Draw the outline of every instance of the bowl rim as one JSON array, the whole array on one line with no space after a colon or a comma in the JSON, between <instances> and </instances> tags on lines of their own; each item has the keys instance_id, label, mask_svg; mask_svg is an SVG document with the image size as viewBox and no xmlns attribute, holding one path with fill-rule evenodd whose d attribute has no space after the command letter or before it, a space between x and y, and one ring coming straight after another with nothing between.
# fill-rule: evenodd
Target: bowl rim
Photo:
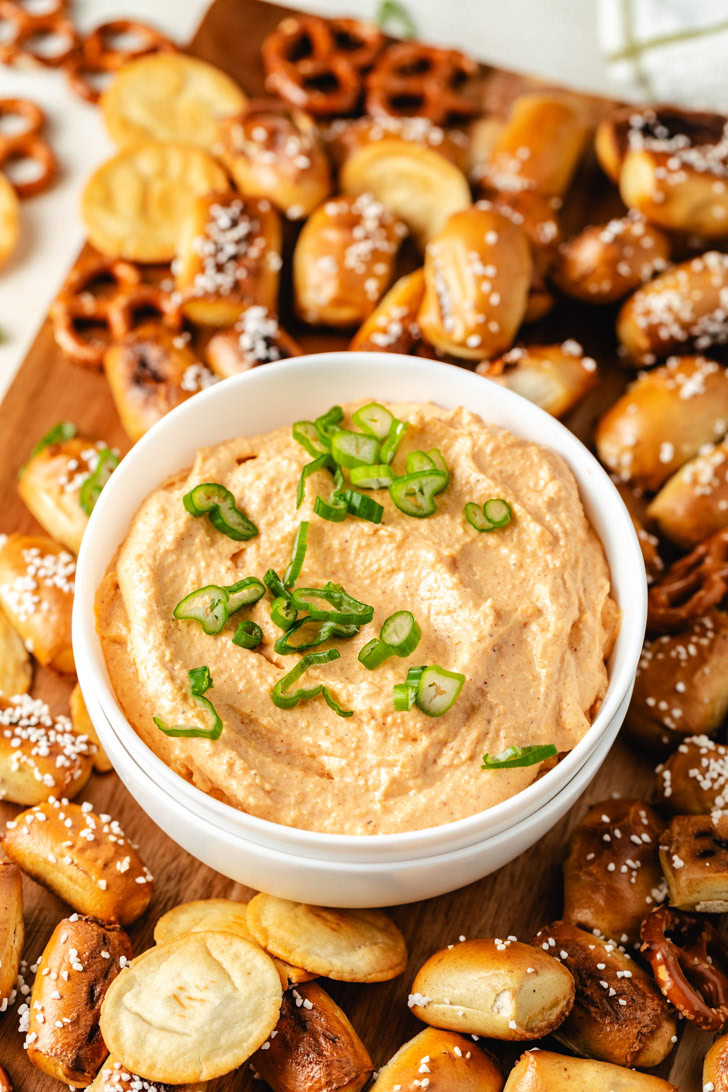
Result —
<instances>
[{"instance_id":1,"label":"bowl rim","mask_svg":"<svg viewBox=\"0 0 728 1092\"><path fill-rule=\"evenodd\" d=\"M79 551L73 614L73 643L80 686L94 692L107 720L127 751L161 784L166 784L181 803L229 830L233 828L254 842L278 846L283 843L313 855L385 859L428 855L432 843L472 844L482 839L484 827L494 834L539 808L577 774L610 723L634 679L645 629L647 589L641 550L631 518L610 477L584 445L563 424L521 396L470 371L439 362L395 354L340 351L303 356L266 365L209 387L172 410L132 447L106 485L91 516ZM488 410L482 403L485 392L490 406L510 419L503 426L518 435L530 437L532 429L541 437L533 441L558 451L571 466L591 523L603 522L602 534L594 527L606 553L614 589L617 569L630 594L620 594L621 626L612 655L608 686L600 710L583 737L561 763L515 795L486 810L439 826L398 833L359 835L317 832L261 819L213 797L172 771L141 739L125 717L112 689L94 623L97 582L86 576L96 551L104 553L104 572L121 538L109 549L97 545L127 479L137 473L143 482L138 503L167 475L149 476L155 451L163 449L169 437L195 436L195 420L217 404L270 398L288 382L301 385L308 374L307 397L331 405L331 397L318 397L317 379L325 376L332 393L338 384L358 383L364 393L339 396L346 403L371 394L395 375L418 393L417 401L444 402L453 406L477 404L473 411L488 422ZM222 431L219 443L231 435ZM402 400L379 394L386 401ZM204 445L197 439L192 450Z\"/></svg>"}]
</instances>

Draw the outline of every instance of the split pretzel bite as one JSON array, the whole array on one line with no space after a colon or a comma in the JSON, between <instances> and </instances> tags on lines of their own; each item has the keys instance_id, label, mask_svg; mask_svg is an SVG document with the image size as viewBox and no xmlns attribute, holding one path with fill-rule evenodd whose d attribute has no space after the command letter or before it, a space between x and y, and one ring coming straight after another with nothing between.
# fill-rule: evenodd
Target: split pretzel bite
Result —
<instances>
[{"instance_id":1,"label":"split pretzel bite","mask_svg":"<svg viewBox=\"0 0 728 1092\"><path fill-rule=\"evenodd\" d=\"M88 804L79 805L52 796L48 801L22 813L7 823L2 845L3 851L37 882L43 884L79 912L107 922L117 921L124 925L132 923L147 909L153 893L153 878L117 822L107 815L97 816Z\"/></svg>"},{"instance_id":2,"label":"split pretzel bite","mask_svg":"<svg viewBox=\"0 0 728 1092\"><path fill-rule=\"evenodd\" d=\"M513 348L497 359L480 361L476 369L478 373L522 395L555 417L564 417L598 382L596 361L585 355L578 342L570 339L559 345L531 345Z\"/></svg>"},{"instance_id":3,"label":"split pretzel bite","mask_svg":"<svg viewBox=\"0 0 728 1092\"><path fill-rule=\"evenodd\" d=\"M701 449L697 455L685 464L665 483L648 508L648 514L661 533L685 549L689 549L728 527L728 439L714 446Z\"/></svg>"},{"instance_id":4,"label":"split pretzel bite","mask_svg":"<svg viewBox=\"0 0 728 1092\"><path fill-rule=\"evenodd\" d=\"M372 1074L373 1066L367 1050L345 1014L327 993L314 981L284 991L279 1020L274 1033L251 1058L252 1067L274 1092L328 1092L332 1089L339 1089L343 1092L360 1092Z\"/></svg>"},{"instance_id":5,"label":"split pretzel bite","mask_svg":"<svg viewBox=\"0 0 728 1092\"><path fill-rule=\"evenodd\" d=\"M558 289L574 298L594 304L611 304L621 299L667 268L671 246L668 236L636 214L630 213L623 217L611 220L607 223L587 227L561 245L557 261L551 275Z\"/></svg>"},{"instance_id":6,"label":"split pretzel bite","mask_svg":"<svg viewBox=\"0 0 728 1092\"><path fill-rule=\"evenodd\" d=\"M117 925L105 925L92 918L75 914L57 924L41 957L29 1002L29 1019L25 1044L29 1061L44 1073L74 1087L85 1088L91 1083L108 1053L99 1029L99 1017L104 997L111 983L132 957L131 944L125 932Z\"/></svg>"},{"instance_id":7,"label":"split pretzel bite","mask_svg":"<svg viewBox=\"0 0 728 1092\"><path fill-rule=\"evenodd\" d=\"M696 815L675 816L664 831L660 841L660 859L668 887L670 905L682 910L710 913L725 913L728 909L728 812L711 817Z\"/></svg>"},{"instance_id":8,"label":"split pretzel bite","mask_svg":"<svg viewBox=\"0 0 728 1092\"><path fill-rule=\"evenodd\" d=\"M596 447L601 461L624 481L628 481L642 489L656 491L677 470L704 447L722 436L728 426L728 371L718 363L700 356L671 357L664 365L640 375L600 419L595 432Z\"/></svg>"},{"instance_id":9,"label":"split pretzel bite","mask_svg":"<svg viewBox=\"0 0 728 1092\"><path fill-rule=\"evenodd\" d=\"M298 238L293 257L293 275L296 312L306 323L342 327L361 324L373 311L392 279L396 254L407 229L384 205L369 193L354 197L344 196L329 199L314 212L304 225Z\"/></svg>"},{"instance_id":10,"label":"split pretzel bite","mask_svg":"<svg viewBox=\"0 0 728 1092\"><path fill-rule=\"evenodd\" d=\"M728 947L707 919L700 919L665 906L651 911L643 923L641 952L649 963L659 987L669 1002L687 1019L703 1030L720 1030L728 1020Z\"/></svg>"},{"instance_id":11,"label":"split pretzel bite","mask_svg":"<svg viewBox=\"0 0 728 1092\"><path fill-rule=\"evenodd\" d=\"M475 1045L472 1040L456 1033L428 1027L402 1046L378 1072L369 1092L393 1092L419 1088L426 1071L429 1092L491 1092L501 1092L503 1085L502 1073L494 1057L487 1051Z\"/></svg>"},{"instance_id":12,"label":"split pretzel bite","mask_svg":"<svg viewBox=\"0 0 728 1092\"><path fill-rule=\"evenodd\" d=\"M680 558L651 587L648 598L648 627L654 631L667 632L679 630L692 620L699 618L722 603L728 593L728 529L716 533L696 547L691 553Z\"/></svg>"},{"instance_id":13,"label":"split pretzel bite","mask_svg":"<svg viewBox=\"0 0 728 1092\"><path fill-rule=\"evenodd\" d=\"M23 641L1 609L0 611L0 698L27 694L30 689L33 674L31 659Z\"/></svg>"},{"instance_id":14,"label":"split pretzel bite","mask_svg":"<svg viewBox=\"0 0 728 1092\"><path fill-rule=\"evenodd\" d=\"M0 861L0 1011L5 1011L15 990L18 971L24 943L24 927L21 871L14 863L7 861Z\"/></svg>"},{"instance_id":15,"label":"split pretzel bite","mask_svg":"<svg viewBox=\"0 0 728 1092\"><path fill-rule=\"evenodd\" d=\"M560 1055L546 1050L534 1049L523 1054L509 1076L503 1092L561 1092L565 1089L578 1088L580 1092L678 1092L677 1087L667 1081L652 1075L594 1060Z\"/></svg>"},{"instance_id":16,"label":"split pretzel bite","mask_svg":"<svg viewBox=\"0 0 728 1092\"><path fill-rule=\"evenodd\" d=\"M251 305L243 311L232 328L216 332L207 344L204 351L206 360L213 372L222 379L239 374L259 365L300 355L302 351L298 344L282 329L276 316L261 305Z\"/></svg>"},{"instance_id":17,"label":"split pretzel bite","mask_svg":"<svg viewBox=\"0 0 728 1092\"><path fill-rule=\"evenodd\" d=\"M686 738L657 770L655 798L658 807L680 816L693 815L706 816L715 810L720 811L728 808L728 746L716 742L704 735Z\"/></svg>"},{"instance_id":18,"label":"split pretzel bite","mask_svg":"<svg viewBox=\"0 0 728 1092\"><path fill-rule=\"evenodd\" d=\"M275 312L277 304L282 239L280 217L268 200L232 195L212 194L198 199L180 227L174 266L177 291L182 299L182 309L187 318L200 325L231 326L248 305L259 304Z\"/></svg>"},{"instance_id":19,"label":"split pretzel bite","mask_svg":"<svg viewBox=\"0 0 728 1092\"><path fill-rule=\"evenodd\" d=\"M25 806L40 804L57 795L74 796L82 789L90 776L95 755L95 747L90 739L73 731L67 716L53 716L45 703L26 694L0 699L0 799Z\"/></svg>"},{"instance_id":20,"label":"split pretzel bite","mask_svg":"<svg viewBox=\"0 0 728 1092\"><path fill-rule=\"evenodd\" d=\"M662 875L658 858L658 843L664 824L651 807L639 801L619 798L601 802L592 806L572 833L564 866L564 920L622 943L637 944L640 936L640 924L650 907L661 900Z\"/></svg>"},{"instance_id":21,"label":"split pretzel bite","mask_svg":"<svg viewBox=\"0 0 728 1092\"><path fill-rule=\"evenodd\" d=\"M71 622L76 564L74 556L50 538L12 533L0 545L0 607L38 662L62 673L76 674L71 639Z\"/></svg>"},{"instance_id":22,"label":"split pretzel bite","mask_svg":"<svg viewBox=\"0 0 728 1092\"><path fill-rule=\"evenodd\" d=\"M385 295L354 336L349 346L351 351L382 351L406 354L412 350L419 338L419 328L417 324L417 315L423 299L425 287L423 270L419 269L398 279Z\"/></svg>"},{"instance_id":23,"label":"split pretzel bite","mask_svg":"<svg viewBox=\"0 0 728 1092\"><path fill-rule=\"evenodd\" d=\"M510 347L525 314L533 270L533 263L527 236L523 230L501 214L489 209L474 207L451 217L445 227L427 245L425 257L425 294L418 316L418 322L425 339L438 350L466 360L479 360L501 353Z\"/></svg>"},{"instance_id":24,"label":"split pretzel bite","mask_svg":"<svg viewBox=\"0 0 728 1092\"><path fill-rule=\"evenodd\" d=\"M320 134L312 118L303 112L272 99L250 101L242 114L224 119L220 126L220 138L223 149L221 157L240 192L248 197L267 199L291 220L303 220L324 200L331 190L331 172Z\"/></svg>"},{"instance_id":25,"label":"split pretzel bite","mask_svg":"<svg viewBox=\"0 0 728 1092\"><path fill-rule=\"evenodd\" d=\"M558 921L539 930L533 940L569 969L575 980L576 994L574 1005L566 1019L553 1033L557 1040L574 1052L618 1065L646 1067L656 1066L671 1052L676 1036L677 1020L658 990L652 977L613 943L599 939L593 934L564 921Z\"/></svg>"}]
</instances>

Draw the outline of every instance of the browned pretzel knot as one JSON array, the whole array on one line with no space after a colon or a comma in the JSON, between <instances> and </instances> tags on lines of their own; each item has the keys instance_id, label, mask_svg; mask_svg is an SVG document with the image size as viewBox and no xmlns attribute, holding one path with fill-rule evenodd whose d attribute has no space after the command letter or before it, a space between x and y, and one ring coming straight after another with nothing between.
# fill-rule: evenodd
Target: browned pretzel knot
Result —
<instances>
[{"instance_id":1,"label":"browned pretzel knot","mask_svg":"<svg viewBox=\"0 0 728 1092\"><path fill-rule=\"evenodd\" d=\"M97 78L105 74L115 72L128 61L156 52L168 52L177 50L175 44L151 26L134 20L117 19L100 25L85 38L77 55L70 58L67 68L69 82L73 90L88 102L97 103L101 93ZM117 42L121 36L131 36L134 42L125 48Z\"/></svg>"},{"instance_id":2,"label":"browned pretzel knot","mask_svg":"<svg viewBox=\"0 0 728 1092\"><path fill-rule=\"evenodd\" d=\"M94 328L103 327L111 334L110 308L117 298L123 298L140 285L141 276L137 268L129 262L89 256L80 260L69 274L61 292L51 309L55 338L59 348L77 363L92 369L100 369L108 341L94 332ZM88 336L83 336L83 329L90 330Z\"/></svg>"},{"instance_id":3,"label":"browned pretzel knot","mask_svg":"<svg viewBox=\"0 0 728 1092\"><path fill-rule=\"evenodd\" d=\"M703 1030L720 1030L728 1021L728 946L708 921L662 905L651 911L642 923L641 932L642 941L641 950L651 967L660 990L670 1003L687 1019Z\"/></svg>"},{"instance_id":4,"label":"browned pretzel knot","mask_svg":"<svg viewBox=\"0 0 728 1092\"><path fill-rule=\"evenodd\" d=\"M39 135L45 121L44 112L35 104L29 100L8 98L0 100L0 122L5 122L8 118L15 117L19 118L23 124L19 131L11 132L0 129L0 170L10 164L31 160L35 165L35 174L24 181L9 178L20 198L41 192L47 187L57 168L56 158L47 142Z\"/></svg>"},{"instance_id":5,"label":"browned pretzel knot","mask_svg":"<svg viewBox=\"0 0 728 1092\"><path fill-rule=\"evenodd\" d=\"M363 88L363 71L370 66L383 42L383 36L376 27L350 19L325 20L315 16L298 16L284 19L273 33L264 40L262 47L267 89L294 105L318 116L332 116L351 113L357 105Z\"/></svg>"},{"instance_id":6,"label":"browned pretzel knot","mask_svg":"<svg viewBox=\"0 0 728 1092\"><path fill-rule=\"evenodd\" d=\"M9 26L10 34L0 45L0 63L10 64L19 59L28 60L45 67L60 67L66 64L78 48L79 36L73 24L66 14L67 2L56 3L52 9L41 13L34 13L18 0L0 0L0 20ZM61 46L55 52L41 48L41 42L49 39L57 39Z\"/></svg>"},{"instance_id":7,"label":"browned pretzel knot","mask_svg":"<svg viewBox=\"0 0 728 1092\"><path fill-rule=\"evenodd\" d=\"M478 73L478 67L475 61L456 50L441 49L414 42L400 42L388 47L379 58L366 79L365 109L369 115L410 116L424 117L438 126L469 117L479 112L478 104L462 91L463 84Z\"/></svg>"},{"instance_id":8,"label":"browned pretzel knot","mask_svg":"<svg viewBox=\"0 0 728 1092\"><path fill-rule=\"evenodd\" d=\"M690 553L676 562L651 586L648 597L648 624L650 629L661 632L672 632L680 629L690 620L700 617L723 600L728 592L728 528L714 534L699 545Z\"/></svg>"}]
</instances>

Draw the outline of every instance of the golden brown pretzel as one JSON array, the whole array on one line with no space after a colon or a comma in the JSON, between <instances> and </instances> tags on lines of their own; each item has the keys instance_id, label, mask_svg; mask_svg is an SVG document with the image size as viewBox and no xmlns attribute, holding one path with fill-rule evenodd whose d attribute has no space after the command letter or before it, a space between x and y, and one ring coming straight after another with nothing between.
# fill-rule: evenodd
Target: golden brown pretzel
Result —
<instances>
[{"instance_id":1,"label":"golden brown pretzel","mask_svg":"<svg viewBox=\"0 0 728 1092\"><path fill-rule=\"evenodd\" d=\"M273 33L263 41L261 52L266 73L266 88L286 101L317 116L332 116L351 113L358 103L362 90L362 72L371 65L384 40L381 32L370 24L342 18L326 20L310 14L285 18Z\"/></svg>"},{"instance_id":2,"label":"golden brown pretzel","mask_svg":"<svg viewBox=\"0 0 728 1092\"><path fill-rule=\"evenodd\" d=\"M728 1092L728 1035L723 1035L715 1040L704 1059L702 1075L702 1089L709 1089L713 1092Z\"/></svg>"},{"instance_id":3,"label":"golden brown pretzel","mask_svg":"<svg viewBox=\"0 0 728 1092\"><path fill-rule=\"evenodd\" d=\"M728 809L728 746L716 742L704 735L686 738L657 770L655 801L660 808L681 816L690 815L707 815L712 812Z\"/></svg>"},{"instance_id":4,"label":"golden brown pretzel","mask_svg":"<svg viewBox=\"0 0 728 1092\"><path fill-rule=\"evenodd\" d=\"M140 285L141 276L136 266L123 260L114 260L95 255L80 258L70 272L62 289L50 312L54 327L54 335L59 348L78 364L94 369L100 369L108 342L95 334L84 338L80 332L84 324L94 327L102 326L111 331L110 309L115 297L128 293ZM110 282L111 292L99 291Z\"/></svg>"},{"instance_id":5,"label":"golden brown pretzel","mask_svg":"<svg viewBox=\"0 0 728 1092\"><path fill-rule=\"evenodd\" d=\"M556 417L564 416L597 384L598 378L596 362L584 353L580 344L571 338L559 345L531 345L524 347L517 346L496 359L480 361L476 369L478 373L522 395Z\"/></svg>"},{"instance_id":6,"label":"golden brown pretzel","mask_svg":"<svg viewBox=\"0 0 728 1092\"><path fill-rule=\"evenodd\" d=\"M177 47L171 40L149 25L135 20L117 19L98 25L81 43L80 51L70 58L66 66L70 85L79 96L92 103L98 102L101 92L93 77L106 73L116 72L126 62L151 53L175 51ZM130 34L138 43L127 48L121 48L113 43L114 37Z\"/></svg>"},{"instance_id":7,"label":"golden brown pretzel","mask_svg":"<svg viewBox=\"0 0 728 1092\"><path fill-rule=\"evenodd\" d=\"M561 1092L566 1089L577 1089L581 1092L679 1092L677 1086L652 1074L645 1073L590 1059L572 1057L533 1047L522 1055L509 1076L504 1092Z\"/></svg>"},{"instance_id":8,"label":"golden brown pretzel","mask_svg":"<svg viewBox=\"0 0 728 1092\"><path fill-rule=\"evenodd\" d=\"M670 240L661 230L649 224L639 215L631 213L626 216L612 220L605 224L586 227L561 246L552 277L558 288L574 298L597 304L608 304L623 298L666 268L670 252Z\"/></svg>"},{"instance_id":9,"label":"golden brown pretzel","mask_svg":"<svg viewBox=\"0 0 728 1092\"><path fill-rule=\"evenodd\" d=\"M376 61L366 80L365 112L373 116L388 115L425 118L437 125L443 125L472 117L479 112L478 102L463 92L462 84L477 75L478 67L475 61L456 50L435 48L418 42L404 41L389 46Z\"/></svg>"},{"instance_id":10,"label":"golden brown pretzel","mask_svg":"<svg viewBox=\"0 0 728 1092\"><path fill-rule=\"evenodd\" d=\"M322 134L330 160L338 171L350 157L361 148L383 140L398 140L432 149L449 160L465 173L467 166L468 137L464 131L450 128L446 129L436 125L424 117L418 117L381 115L376 117L344 118L335 119L324 126Z\"/></svg>"},{"instance_id":11,"label":"golden brown pretzel","mask_svg":"<svg viewBox=\"0 0 728 1092\"><path fill-rule=\"evenodd\" d=\"M0 44L0 63L10 64L18 60L28 60L45 67L62 67L70 60L78 48L79 36L72 22L67 15L67 3L63 0L57 3L52 10L35 14L19 0L0 0L0 18L12 28L12 34ZM57 53L48 53L32 43L34 39L46 37L61 39L63 46Z\"/></svg>"},{"instance_id":12,"label":"golden brown pretzel","mask_svg":"<svg viewBox=\"0 0 728 1092\"><path fill-rule=\"evenodd\" d=\"M136 284L114 295L108 302L108 320L112 336L116 339L121 339L142 322L159 320L162 324L172 330L180 330L182 325L182 311L175 297L166 291L154 285Z\"/></svg>"},{"instance_id":13,"label":"golden brown pretzel","mask_svg":"<svg viewBox=\"0 0 728 1092\"><path fill-rule=\"evenodd\" d=\"M660 860L669 891L669 902L672 907L685 911L723 914L728 910L728 813L717 813L713 815L680 815L673 818L660 838Z\"/></svg>"},{"instance_id":14,"label":"golden brown pretzel","mask_svg":"<svg viewBox=\"0 0 728 1092\"><path fill-rule=\"evenodd\" d=\"M251 305L241 314L233 327L215 333L205 348L205 359L214 373L223 379L249 370L259 365L301 355L302 349L281 327L277 318L261 305Z\"/></svg>"},{"instance_id":15,"label":"golden brown pretzel","mask_svg":"<svg viewBox=\"0 0 728 1092\"><path fill-rule=\"evenodd\" d=\"M691 549L705 539L728 526L728 439L713 446L706 444L666 482L650 504L647 513L661 533L685 549Z\"/></svg>"},{"instance_id":16,"label":"golden brown pretzel","mask_svg":"<svg viewBox=\"0 0 728 1092\"><path fill-rule=\"evenodd\" d=\"M659 632L676 632L692 620L701 617L724 600L728 591L728 529L716 533L699 545L689 554L679 559L650 588L648 599L648 624L650 629Z\"/></svg>"},{"instance_id":17,"label":"golden brown pretzel","mask_svg":"<svg viewBox=\"0 0 728 1092\"><path fill-rule=\"evenodd\" d=\"M419 338L419 329L415 320L424 294L424 274L421 268L398 279L356 333L349 346L350 350L381 352L409 353Z\"/></svg>"},{"instance_id":18,"label":"golden brown pretzel","mask_svg":"<svg viewBox=\"0 0 728 1092\"><path fill-rule=\"evenodd\" d=\"M36 164L37 172L35 176L25 181L10 180L19 197L27 197L43 191L49 184L57 168L56 158L48 143L39 135L45 123L45 115L42 109L31 101L17 98L0 99L0 121L9 117L19 117L25 122L24 127L20 131L9 134L0 129L0 171L10 163L31 160Z\"/></svg>"},{"instance_id":19,"label":"golden brown pretzel","mask_svg":"<svg viewBox=\"0 0 728 1092\"><path fill-rule=\"evenodd\" d=\"M682 1015L703 1030L720 1030L728 1020L728 946L709 922L664 906L652 910L643 923L641 951L649 963L661 992Z\"/></svg>"},{"instance_id":20,"label":"golden brown pretzel","mask_svg":"<svg viewBox=\"0 0 728 1092\"><path fill-rule=\"evenodd\" d=\"M595 150L602 167L614 182L618 182L621 169L628 151L655 144L663 151L671 144L670 153L679 155L689 149L708 148L720 143L727 119L724 115L705 111L689 111L672 105L660 105L655 107L623 106L608 114L598 125L595 136Z\"/></svg>"}]
</instances>

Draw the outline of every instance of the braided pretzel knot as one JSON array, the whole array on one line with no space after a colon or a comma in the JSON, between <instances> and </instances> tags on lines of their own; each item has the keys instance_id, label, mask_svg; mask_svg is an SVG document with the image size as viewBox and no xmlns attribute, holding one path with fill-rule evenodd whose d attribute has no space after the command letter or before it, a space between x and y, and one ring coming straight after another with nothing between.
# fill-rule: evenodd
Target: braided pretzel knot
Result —
<instances>
[{"instance_id":1,"label":"braided pretzel knot","mask_svg":"<svg viewBox=\"0 0 728 1092\"><path fill-rule=\"evenodd\" d=\"M662 905L651 911L641 926L641 951L649 963L660 990L669 1002L687 1019L703 1030L720 1030L728 1020L728 946L709 922Z\"/></svg>"},{"instance_id":2,"label":"braided pretzel knot","mask_svg":"<svg viewBox=\"0 0 728 1092\"><path fill-rule=\"evenodd\" d=\"M175 44L154 28L134 20L117 19L100 25L83 40L79 54L71 58L67 66L67 71L70 85L79 96L92 103L98 102L101 93L94 77L116 71L127 62L152 53L177 51ZM114 43L114 39L123 35L131 35L137 43L125 49Z\"/></svg>"},{"instance_id":3,"label":"braided pretzel knot","mask_svg":"<svg viewBox=\"0 0 728 1092\"><path fill-rule=\"evenodd\" d=\"M399 42L385 50L366 79L366 112L374 116L415 116L427 118L434 124L443 125L453 120L467 118L479 112L478 105L459 90L464 82L478 73L478 66L474 61L458 51L437 48L414 42Z\"/></svg>"},{"instance_id":4,"label":"braided pretzel knot","mask_svg":"<svg viewBox=\"0 0 728 1092\"><path fill-rule=\"evenodd\" d=\"M363 71L370 66L383 42L381 31L371 25L345 18L325 20L315 16L300 16L284 19L273 33L264 40L261 50L265 69L267 89L294 105L318 116L329 116L351 113L357 106L363 87Z\"/></svg>"},{"instance_id":5,"label":"braided pretzel knot","mask_svg":"<svg viewBox=\"0 0 728 1092\"><path fill-rule=\"evenodd\" d=\"M19 0L0 0L0 19L11 28L10 36L0 44L0 63L10 64L19 59L28 60L45 67L60 67L66 64L78 49L79 37L74 25L67 16L67 3L63 0L55 4L52 10L36 14L27 9ZM41 40L50 37L59 38L63 45L56 53L46 52L33 43L33 39Z\"/></svg>"},{"instance_id":6,"label":"braided pretzel knot","mask_svg":"<svg viewBox=\"0 0 728 1092\"><path fill-rule=\"evenodd\" d=\"M678 631L690 620L701 616L724 599L728 591L728 529L723 529L702 542L689 554L675 562L660 579L651 586L648 598L648 621L651 629L666 632Z\"/></svg>"},{"instance_id":7,"label":"braided pretzel knot","mask_svg":"<svg viewBox=\"0 0 728 1092\"><path fill-rule=\"evenodd\" d=\"M7 133L0 128L0 170L8 163L32 160L36 168L36 174L23 182L10 179L19 197L26 197L43 191L49 184L57 168L57 161L48 143L39 135L45 122L45 113L35 104L27 99L0 99L0 122L11 117L20 118L24 124L19 131Z\"/></svg>"}]
</instances>

